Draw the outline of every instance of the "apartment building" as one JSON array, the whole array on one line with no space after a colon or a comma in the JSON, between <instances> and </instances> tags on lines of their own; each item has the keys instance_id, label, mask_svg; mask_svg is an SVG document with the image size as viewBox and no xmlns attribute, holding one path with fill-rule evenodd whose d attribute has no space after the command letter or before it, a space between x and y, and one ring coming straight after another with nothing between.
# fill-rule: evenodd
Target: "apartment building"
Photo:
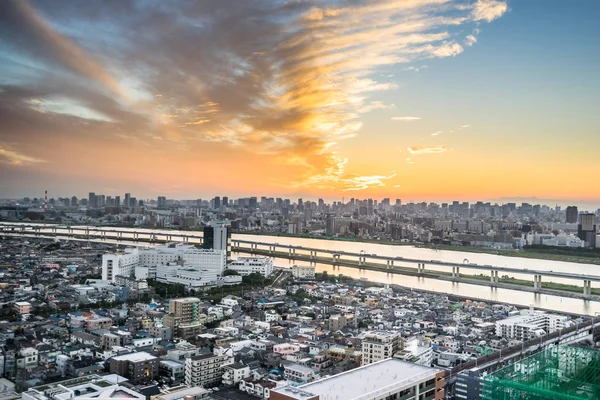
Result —
<instances>
[{"instance_id":1,"label":"apartment building","mask_svg":"<svg viewBox=\"0 0 600 400\"><path fill-rule=\"evenodd\" d=\"M118 356L110 358L110 372L118 374L129 379L130 383L135 384L148 383L158 377L159 373L159 359L146 352L137 352Z\"/></svg>"},{"instance_id":2,"label":"apartment building","mask_svg":"<svg viewBox=\"0 0 600 400\"><path fill-rule=\"evenodd\" d=\"M315 267L313 266L304 266L294 265L292 268L292 274L295 279L304 279L311 280L315 278Z\"/></svg>"},{"instance_id":3,"label":"apartment building","mask_svg":"<svg viewBox=\"0 0 600 400\"><path fill-rule=\"evenodd\" d=\"M228 356L218 356L211 354L206 354L190 357L185 360L185 384L189 387L198 387L196 386L207 387L217 385L221 383L225 365L228 364Z\"/></svg>"},{"instance_id":4,"label":"apartment building","mask_svg":"<svg viewBox=\"0 0 600 400\"><path fill-rule=\"evenodd\" d=\"M514 339L524 341L563 329L568 326L569 317L565 316L538 312L525 311L523 314L507 318L496 322L496 336L508 339Z\"/></svg>"},{"instance_id":5,"label":"apartment building","mask_svg":"<svg viewBox=\"0 0 600 400\"><path fill-rule=\"evenodd\" d=\"M362 338L362 364L363 366L390 358L397 352L403 349L403 341L399 333L394 331L371 331L365 333Z\"/></svg>"}]
</instances>

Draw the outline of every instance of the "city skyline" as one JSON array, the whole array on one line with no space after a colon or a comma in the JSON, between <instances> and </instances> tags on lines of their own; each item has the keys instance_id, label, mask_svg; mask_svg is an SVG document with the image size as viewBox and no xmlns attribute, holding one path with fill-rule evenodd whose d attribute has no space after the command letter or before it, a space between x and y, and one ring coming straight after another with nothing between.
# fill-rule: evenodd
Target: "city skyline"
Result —
<instances>
[{"instance_id":1,"label":"city skyline","mask_svg":"<svg viewBox=\"0 0 600 400\"><path fill-rule=\"evenodd\" d=\"M0 170L1 197L42 197L45 189L54 197L93 191L111 194L137 193L139 198L196 198L223 193L242 198L268 192L270 197L343 199L356 198L401 198L406 201L426 201L527 199L545 204L576 204L596 209L600 199L594 180L600 167L597 106L598 80L594 78L600 64L594 9L600 11L597 2L472 0L463 2L440 0L381 1L376 4L361 0L342 3L329 1L285 2L274 0L220 1L186 3L107 2L74 6L72 2L8 1L0 16L0 45Z\"/></svg>"}]
</instances>

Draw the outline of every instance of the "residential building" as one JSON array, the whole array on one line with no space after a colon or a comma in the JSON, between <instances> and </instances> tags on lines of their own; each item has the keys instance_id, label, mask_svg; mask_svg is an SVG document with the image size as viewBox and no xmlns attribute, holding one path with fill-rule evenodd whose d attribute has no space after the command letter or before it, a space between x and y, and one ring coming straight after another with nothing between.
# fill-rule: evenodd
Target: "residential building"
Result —
<instances>
[{"instance_id":1,"label":"residential building","mask_svg":"<svg viewBox=\"0 0 600 400\"><path fill-rule=\"evenodd\" d=\"M311 368L307 366L299 364L292 364L288 365L285 365L284 378L295 383L306 383L311 381L316 378L315 371Z\"/></svg>"},{"instance_id":2,"label":"residential building","mask_svg":"<svg viewBox=\"0 0 600 400\"><path fill-rule=\"evenodd\" d=\"M224 370L224 366L228 363L228 358L227 356L208 354L190 357L185 360L185 384L189 387L197 387L195 386L207 387L217 385L221 382Z\"/></svg>"},{"instance_id":3,"label":"residential building","mask_svg":"<svg viewBox=\"0 0 600 400\"><path fill-rule=\"evenodd\" d=\"M315 267L313 266L304 266L294 265L292 268L292 274L295 279L300 279L313 280L315 277Z\"/></svg>"},{"instance_id":4,"label":"residential building","mask_svg":"<svg viewBox=\"0 0 600 400\"><path fill-rule=\"evenodd\" d=\"M270 393L270 400L326 400L330 399L357 400L411 399L426 400L440 400L444 398L444 371L395 359L388 359L367 365L339 374L295 387L289 386L272 389Z\"/></svg>"},{"instance_id":5,"label":"residential building","mask_svg":"<svg viewBox=\"0 0 600 400\"><path fill-rule=\"evenodd\" d=\"M531 312L527 311L523 314L496 321L496 336L508 339L514 339L524 341L560 330L568 326L569 317L560 315L550 314L539 312Z\"/></svg>"},{"instance_id":6,"label":"residential building","mask_svg":"<svg viewBox=\"0 0 600 400\"><path fill-rule=\"evenodd\" d=\"M229 386L238 385L242 380L250 376L250 370L249 366L242 364L238 363L235 363L224 366L224 372L222 378L222 384Z\"/></svg>"},{"instance_id":7,"label":"residential building","mask_svg":"<svg viewBox=\"0 0 600 400\"><path fill-rule=\"evenodd\" d=\"M403 348L403 342L399 333L394 331L371 331L365 333L362 338L362 364L363 366L390 358L397 352Z\"/></svg>"},{"instance_id":8,"label":"residential building","mask_svg":"<svg viewBox=\"0 0 600 400\"><path fill-rule=\"evenodd\" d=\"M110 358L110 372L118 374L129 379L132 384L148 383L158 377L159 373L159 359L156 357L146 352L137 352L118 356Z\"/></svg>"},{"instance_id":9,"label":"residential building","mask_svg":"<svg viewBox=\"0 0 600 400\"><path fill-rule=\"evenodd\" d=\"M266 277L270 276L273 272L273 260L268 257L239 257L238 259L233 261L228 264L227 269L233 270L244 276L250 275L252 273L258 273Z\"/></svg>"},{"instance_id":10,"label":"residential building","mask_svg":"<svg viewBox=\"0 0 600 400\"><path fill-rule=\"evenodd\" d=\"M15 302L13 306L14 310L19 314L21 315L25 315L30 314L31 310L31 304L28 302Z\"/></svg>"}]
</instances>

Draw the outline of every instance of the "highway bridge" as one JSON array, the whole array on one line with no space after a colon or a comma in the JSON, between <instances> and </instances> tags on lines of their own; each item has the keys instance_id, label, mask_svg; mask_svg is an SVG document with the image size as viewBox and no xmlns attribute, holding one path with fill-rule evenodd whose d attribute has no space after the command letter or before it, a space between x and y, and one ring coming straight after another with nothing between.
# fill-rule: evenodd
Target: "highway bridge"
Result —
<instances>
[{"instance_id":1,"label":"highway bridge","mask_svg":"<svg viewBox=\"0 0 600 400\"><path fill-rule=\"evenodd\" d=\"M520 269L516 268L470 263L466 260L462 263L399 257L393 257L374 254L368 254L363 251L357 252L351 252L310 247L296 246L265 242L258 240L244 240L233 238L231 242L231 250L235 252L255 254L264 254L306 261L323 262L324 258L328 258L330 264L362 268L367 266L367 260L381 265L380 269L392 272L396 269L395 263L404 265L408 264L416 266L416 273L425 275L427 265L451 269L452 277L460 278L460 269L485 271L489 273L491 284L499 283L499 274L511 274L528 275L533 278L534 288L538 289L542 288L542 277L579 281L583 281L583 295L591 295L591 281L600 282L600 275L570 273L548 270ZM0 223L0 234L7 235L19 235L66 239L82 239L98 241L114 240L125 243L142 244L156 244L177 241L193 244L201 244L203 239L201 232L191 232L150 230L131 228L123 228L80 226L76 227L63 225Z\"/></svg>"}]
</instances>

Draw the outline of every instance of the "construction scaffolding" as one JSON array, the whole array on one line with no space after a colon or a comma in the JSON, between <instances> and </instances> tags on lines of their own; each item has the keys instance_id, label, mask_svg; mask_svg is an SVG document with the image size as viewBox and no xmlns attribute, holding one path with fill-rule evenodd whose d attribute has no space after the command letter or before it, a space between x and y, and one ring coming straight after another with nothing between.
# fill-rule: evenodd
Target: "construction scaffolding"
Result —
<instances>
[{"instance_id":1,"label":"construction scaffolding","mask_svg":"<svg viewBox=\"0 0 600 400\"><path fill-rule=\"evenodd\" d=\"M564 346L554 346L509 365L485 377L482 389L482 398L486 400L565 400L600 399L600 351L584 348Z\"/></svg>"}]
</instances>

